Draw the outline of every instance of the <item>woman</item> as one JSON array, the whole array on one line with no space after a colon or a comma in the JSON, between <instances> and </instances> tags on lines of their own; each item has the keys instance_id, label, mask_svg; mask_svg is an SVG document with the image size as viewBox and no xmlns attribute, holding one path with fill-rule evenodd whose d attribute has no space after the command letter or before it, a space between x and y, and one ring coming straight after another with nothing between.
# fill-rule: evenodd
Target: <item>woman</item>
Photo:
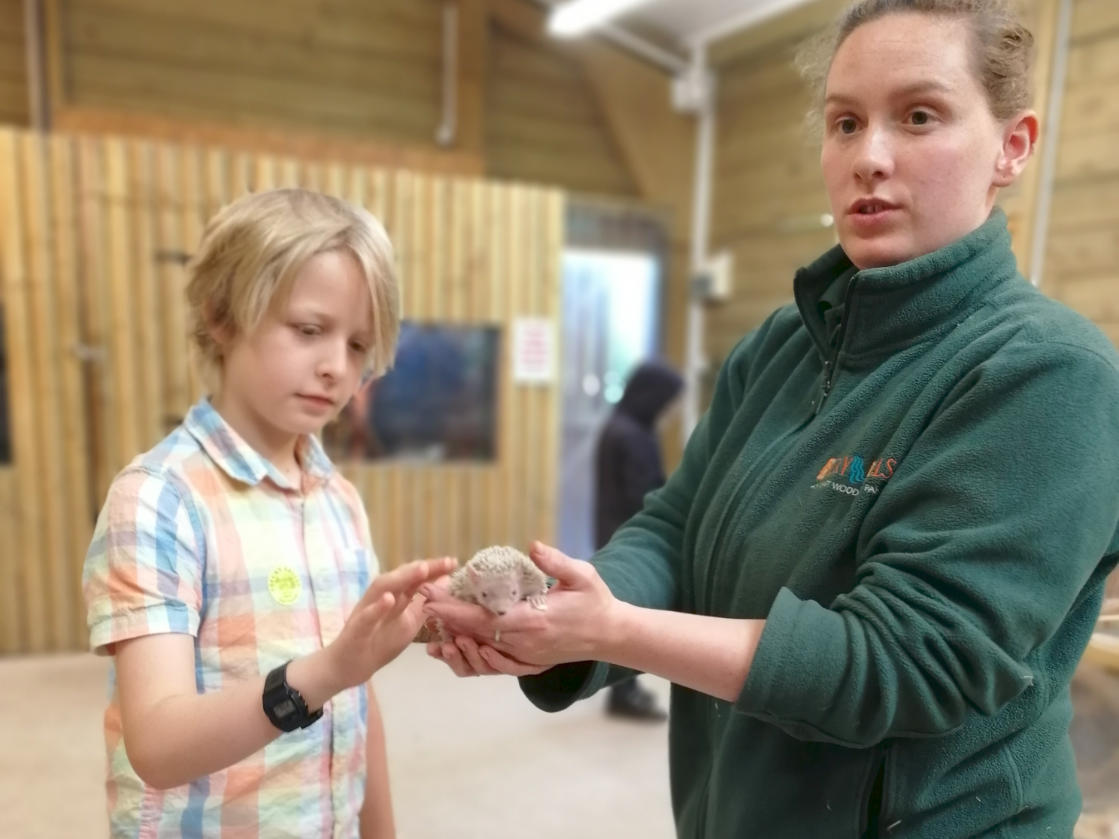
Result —
<instances>
[{"instance_id":1,"label":"woman","mask_svg":"<svg viewBox=\"0 0 1119 839\"><path fill-rule=\"evenodd\" d=\"M455 643L430 648L458 674L513 673L535 705L557 711L635 669L673 681L670 745L673 807L680 837L1070 837L1081 804L1069 738L1069 682L1092 629L1119 545L1119 358L1104 337L1081 317L1042 296L1017 273L997 192L1020 176L1034 148L1039 124L1028 100L1030 35L997 0L863 0L843 18L826 73L822 167L841 244L795 276L795 305L781 309L735 348L720 372L713 401L670 480L589 564L536 544L533 559L558 581L544 613L524 607L493 621L476 608L444 600L428 605L457 635Z\"/></svg>"}]
</instances>

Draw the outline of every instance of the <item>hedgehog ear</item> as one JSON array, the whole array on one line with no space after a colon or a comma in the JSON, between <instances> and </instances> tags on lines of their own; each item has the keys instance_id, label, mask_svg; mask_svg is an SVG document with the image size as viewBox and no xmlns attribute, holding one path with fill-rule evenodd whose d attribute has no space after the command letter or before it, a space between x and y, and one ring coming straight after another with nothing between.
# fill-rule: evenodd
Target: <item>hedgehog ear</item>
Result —
<instances>
[{"instance_id":1,"label":"hedgehog ear","mask_svg":"<svg viewBox=\"0 0 1119 839\"><path fill-rule=\"evenodd\" d=\"M477 568L467 565L466 570L467 574L473 583L477 583L480 577L480 574Z\"/></svg>"}]
</instances>

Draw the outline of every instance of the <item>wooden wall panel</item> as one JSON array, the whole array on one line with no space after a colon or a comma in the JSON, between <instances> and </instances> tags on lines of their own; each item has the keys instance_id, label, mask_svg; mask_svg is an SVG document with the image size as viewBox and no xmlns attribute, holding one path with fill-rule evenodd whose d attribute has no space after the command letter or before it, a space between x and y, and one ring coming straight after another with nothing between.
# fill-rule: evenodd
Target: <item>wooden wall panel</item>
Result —
<instances>
[{"instance_id":1,"label":"wooden wall panel","mask_svg":"<svg viewBox=\"0 0 1119 839\"><path fill-rule=\"evenodd\" d=\"M354 0L196 0L190 3L167 3L162 0L52 0L52 31L58 32L56 106L121 110L260 126L285 126L325 133L333 132L431 146L440 120L442 56L442 3L437 0L379 0L375 4Z\"/></svg>"},{"instance_id":2,"label":"wooden wall panel","mask_svg":"<svg viewBox=\"0 0 1119 839\"><path fill-rule=\"evenodd\" d=\"M834 232L820 222L829 207L819 168L819 151L807 129L805 118L811 104L810 95L792 63L794 45L786 41L759 54L751 54L720 68L711 236L713 250L729 249L734 257L734 286L731 300L707 307L705 347L712 375L735 343L780 305L791 301L793 272L834 243Z\"/></svg>"},{"instance_id":3,"label":"wooden wall panel","mask_svg":"<svg viewBox=\"0 0 1119 839\"><path fill-rule=\"evenodd\" d=\"M23 630L26 622L23 616L23 603L21 577L23 570L20 557L14 550L2 550L0 554L0 576L6 582L0 589L0 608L7 617L0 622L0 650L8 652L25 650L28 646L23 636ZM15 469L9 465L0 466L0 533L6 543L18 544L20 537L19 531L20 519L16 496L17 486Z\"/></svg>"},{"instance_id":4,"label":"wooden wall panel","mask_svg":"<svg viewBox=\"0 0 1119 839\"><path fill-rule=\"evenodd\" d=\"M27 125L29 121L29 107L23 9L23 0L0 0L0 123Z\"/></svg>"},{"instance_id":5,"label":"wooden wall panel","mask_svg":"<svg viewBox=\"0 0 1119 839\"><path fill-rule=\"evenodd\" d=\"M1119 306L1114 305L1119 276L1119 161L1113 151L1119 140L1119 110L1115 104L1119 81L1119 4L1094 0L1075 0L1065 97L1058 137L1058 160L1044 270L1043 289L1098 323L1113 340L1119 343Z\"/></svg>"},{"instance_id":6,"label":"wooden wall panel","mask_svg":"<svg viewBox=\"0 0 1119 839\"><path fill-rule=\"evenodd\" d=\"M528 41L498 25L492 26L488 41L490 47L483 122L487 174L495 177L555 184L578 192L631 195L638 192L634 180L600 110L595 94L576 61L542 44Z\"/></svg>"},{"instance_id":7,"label":"wooden wall panel","mask_svg":"<svg viewBox=\"0 0 1119 839\"><path fill-rule=\"evenodd\" d=\"M368 208L383 220L397 248L405 318L499 327L498 456L494 462L435 464L401 461L344 462L339 465L365 498L377 550L385 569L420 556L467 555L488 543L554 539L558 407L555 386L518 386L511 381L511 323L520 316L554 317L557 311L564 197L554 189L246 153L214 147L183 146L113 137L47 136L0 129L0 288L6 306L14 464L0 469L0 571L11 583L0 597L0 653L84 648L86 640L79 574L96 512L112 478L134 455L154 445L183 415L202 390L188 362L182 257L196 247L204 223L219 207L247 191L296 184L332 192Z\"/></svg>"},{"instance_id":8,"label":"wooden wall panel","mask_svg":"<svg viewBox=\"0 0 1119 839\"><path fill-rule=\"evenodd\" d=\"M0 633L6 651L60 649L72 645L78 632L79 570L89 532L88 450L83 422L86 407L81 346L77 341L79 313L74 305L81 267L76 255L72 202L77 149L72 141L64 138L47 139L6 129L0 133L0 278L4 291L13 455L6 500L4 540L0 552L7 555L0 564L16 572L9 578L18 598L17 608L0 618L7 625Z\"/></svg>"}]
</instances>

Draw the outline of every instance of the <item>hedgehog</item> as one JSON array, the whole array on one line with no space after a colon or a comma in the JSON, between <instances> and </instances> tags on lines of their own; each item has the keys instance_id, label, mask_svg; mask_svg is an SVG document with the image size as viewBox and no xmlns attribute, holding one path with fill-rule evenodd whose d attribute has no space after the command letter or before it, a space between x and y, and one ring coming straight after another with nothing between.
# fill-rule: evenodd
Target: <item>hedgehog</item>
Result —
<instances>
[{"instance_id":1,"label":"hedgehog","mask_svg":"<svg viewBox=\"0 0 1119 839\"><path fill-rule=\"evenodd\" d=\"M524 554L515 548L504 546L491 546L480 550L463 566L453 573L450 580L450 593L457 598L483 606L496 615L503 615L518 602L525 599L537 610L546 610L547 579L541 570Z\"/></svg>"},{"instance_id":2,"label":"hedgehog","mask_svg":"<svg viewBox=\"0 0 1119 839\"><path fill-rule=\"evenodd\" d=\"M484 548L475 553L470 560L451 575L449 590L452 595L461 600L481 605L495 615L503 615L517 603L525 599L535 609L546 611L547 577L525 554L513 547L496 545ZM440 625L426 627L417 640L430 640L433 635L446 639ZM500 641L500 633L496 632L494 641Z\"/></svg>"}]
</instances>

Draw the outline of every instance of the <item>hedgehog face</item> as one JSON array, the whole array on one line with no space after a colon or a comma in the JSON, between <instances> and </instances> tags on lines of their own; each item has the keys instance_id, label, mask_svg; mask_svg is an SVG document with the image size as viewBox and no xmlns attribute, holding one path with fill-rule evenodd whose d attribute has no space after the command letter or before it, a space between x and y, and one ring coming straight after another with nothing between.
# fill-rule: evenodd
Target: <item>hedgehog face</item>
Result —
<instances>
[{"instance_id":1,"label":"hedgehog face","mask_svg":"<svg viewBox=\"0 0 1119 839\"><path fill-rule=\"evenodd\" d=\"M474 595L478 603L496 615L503 615L522 599L522 594L520 582L506 578L485 579L484 575L474 575Z\"/></svg>"}]
</instances>

